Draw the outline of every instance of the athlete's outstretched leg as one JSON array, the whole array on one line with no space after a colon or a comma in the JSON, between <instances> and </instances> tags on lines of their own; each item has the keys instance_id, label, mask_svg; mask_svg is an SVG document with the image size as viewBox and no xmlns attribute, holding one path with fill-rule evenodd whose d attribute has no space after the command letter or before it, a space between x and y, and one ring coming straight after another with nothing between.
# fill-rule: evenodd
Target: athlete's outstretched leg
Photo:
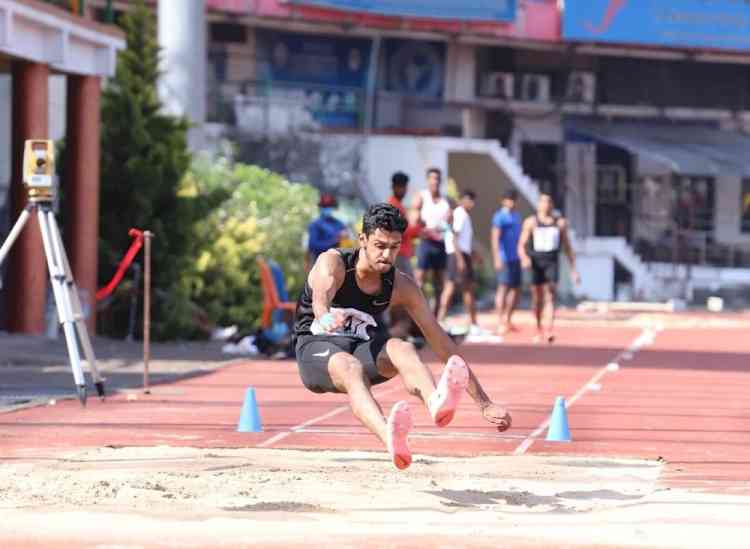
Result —
<instances>
[{"instance_id":1,"label":"athlete's outstretched leg","mask_svg":"<svg viewBox=\"0 0 750 549\"><path fill-rule=\"evenodd\" d=\"M365 376L362 363L355 356L345 353L337 353L329 359L328 370L335 386L341 391L347 393L353 413L362 423L386 445L395 466L400 469L406 469L411 463L411 454L407 443L408 433L412 426L411 413L407 403L403 401L396 403L393 407L387 421L383 415L382 409L372 395L369 382Z\"/></svg>"},{"instance_id":2,"label":"athlete's outstretched leg","mask_svg":"<svg viewBox=\"0 0 750 549\"><path fill-rule=\"evenodd\" d=\"M378 368L384 376L392 372L391 368L395 369L401 376L408 391L412 394L420 397L427 406L436 425L443 427L449 424L452 420L459 402L468 384L469 372L464 360L457 356L452 356L448 361L436 387L431 371L421 360L414 346L410 343L391 338L387 343L383 353L378 358Z\"/></svg>"},{"instance_id":3,"label":"athlete's outstretched leg","mask_svg":"<svg viewBox=\"0 0 750 549\"><path fill-rule=\"evenodd\" d=\"M414 345L398 338L390 338L386 343L384 350L378 357L377 367L380 372L387 377L393 377L394 371L399 374L407 390L411 394L420 398L425 404L435 389L435 383L433 375L429 368L423 363Z\"/></svg>"},{"instance_id":4,"label":"athlete's outstretched leg","mask_svg":"<svg viewBox=\"0 0 750 549\"><path fill-rule=\"evenodd\" d=\"M385 444L387 440L387 430L386 421L380 406L371 394L369 383L364 374L364 369L360 361L355 357L346 353L336 353L329 359L328 370L335 387L349 396L350 405L355 416Z\"/></svg>"}]
</instances>

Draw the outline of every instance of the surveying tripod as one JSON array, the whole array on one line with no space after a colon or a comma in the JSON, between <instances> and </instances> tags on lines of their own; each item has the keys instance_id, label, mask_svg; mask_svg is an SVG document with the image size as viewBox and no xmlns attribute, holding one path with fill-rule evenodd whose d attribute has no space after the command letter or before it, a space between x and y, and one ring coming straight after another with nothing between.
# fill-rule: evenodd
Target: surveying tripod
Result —
<instances>
[{"instance_id":1,"label":"surveying tripod","mask_svg":"<svg viewBox=\"0 0 750 549\"><path fill-rule=\"evenodd\" d=\"M47 265L59 320L62 325L66 341L69 358L79 400L85 406L87 395L87 386L81 364L80 341L98 396L104 398L104 379L98 371L93 350L84 320L79 296L53 210L55 185L53 147L51 141L29 140L26 144L24 156L24 182L28 189L29 200L0 249L0 267L33 212L37 213Z\"/></svg>"}]
</instances>

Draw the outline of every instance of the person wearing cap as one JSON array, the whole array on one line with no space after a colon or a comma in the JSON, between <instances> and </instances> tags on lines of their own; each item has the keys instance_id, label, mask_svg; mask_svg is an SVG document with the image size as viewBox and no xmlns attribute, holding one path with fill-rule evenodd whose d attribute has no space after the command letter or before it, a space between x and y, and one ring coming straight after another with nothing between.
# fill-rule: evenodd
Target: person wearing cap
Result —
<instances>
[{"instance_id":1,"label":"person wearing cap","mask_svg":"<svg viewBox=\"0 0 750 549\"><path fill-rule=\"evenodd\" d=\"M521 234L522 222L520 215L515 210L517 199L517 191L509 190L503 196L500 209L497 210L492 219L491 240L494 263L497 279L496 307L499 317L499 334L505 334L510 331L517 331L516 327L512 323L512 316L518 304L521 281L521 264L517 248L519 239Z\"/></svg>"},{"instance_id":2,"label":"person wearing cap","mask_svg":"<svg viewBox=\"0 0 750 549\"><path fill-rule=\"evenodd\" d=\"M308 227L308 253L306 258L309 265L313 265L319 255L328 250L339 246L342 239L346 234L347 229L344 223L334 217L334 213L335 209L338 205L336 197L328 193L322 193L319 202L320 213L319 217L312 221Z\"/></svg>"}]
</instances>

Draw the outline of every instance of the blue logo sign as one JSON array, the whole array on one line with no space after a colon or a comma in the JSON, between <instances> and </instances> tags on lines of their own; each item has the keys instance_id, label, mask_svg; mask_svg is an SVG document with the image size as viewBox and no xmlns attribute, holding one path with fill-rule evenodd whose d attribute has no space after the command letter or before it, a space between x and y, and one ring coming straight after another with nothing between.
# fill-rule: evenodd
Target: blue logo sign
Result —
<instances>
[{"instance_id":1,"label":"blue logo sign","mask_svg":"<svg viewBox=\"0 0 750 549\"><path fill-rule=\"evenodd\" d=\"M442 97L445 62L445 45L441 43L390 39L385 42L385 47L387 63L387 74L386 89L407 95L431 98L438 98Z\"/></svg>"},{"instance_id":2,"label":"blue logo sign","mask_svg":"<svg viewBox=\"0 0 750 549\"><path fill-rule=\"evenodd\" d=\"M289 0L290 4L305 5L390 16L458 20L495 21L514 21L516 12L516 0L473 0L469 3L465 0L432 0L428 2L417 0Z\"/></svg>"},{"instance_id":3,"label":"blue logo sign","mask_svg":"<svg viewBox=\"0 0 750 549\"><path fill-rule=\"evenodd\" d=\"M750 2L741 0L566 0L563 18L563 39L593 42L610 42L690 47L704 47L722 49L750 49Z\"/></svg>"}]
</instances>

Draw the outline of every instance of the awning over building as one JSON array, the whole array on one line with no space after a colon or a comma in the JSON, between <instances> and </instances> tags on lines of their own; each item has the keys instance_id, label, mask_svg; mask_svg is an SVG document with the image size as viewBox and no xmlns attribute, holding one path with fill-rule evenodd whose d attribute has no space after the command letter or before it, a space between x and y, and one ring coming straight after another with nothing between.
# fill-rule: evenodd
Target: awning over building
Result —
<instances>
[{"instance_id":1,"label":"awning over building","mask_svg":"<svg viewBox=\"0 0 750 549\"><path fill-rule=\"evenodd\" d=\"M0 0L0 53L16 58L28 60L48 65L54 70L71 74L99 76L114 76L116 61L116 51L125 48L124 34L118 27L99 23L73 15L58 7L36 0Z\"/></svg>"},{"instance_id":2,"label":"awning over building","mask_svg":"<svg viewBox=\"0 0 750 549\"><path fill-rule=\"evenodd\" d=\"M675 173L710 176L731 175L743 177L750 176L750 137L739 133L698 125L640 122L610 122L586 119L570 119L565 122L566 141L593 140L623 148L635 155L641 155L663 165Z\"/></svg>"}]
</instances>

